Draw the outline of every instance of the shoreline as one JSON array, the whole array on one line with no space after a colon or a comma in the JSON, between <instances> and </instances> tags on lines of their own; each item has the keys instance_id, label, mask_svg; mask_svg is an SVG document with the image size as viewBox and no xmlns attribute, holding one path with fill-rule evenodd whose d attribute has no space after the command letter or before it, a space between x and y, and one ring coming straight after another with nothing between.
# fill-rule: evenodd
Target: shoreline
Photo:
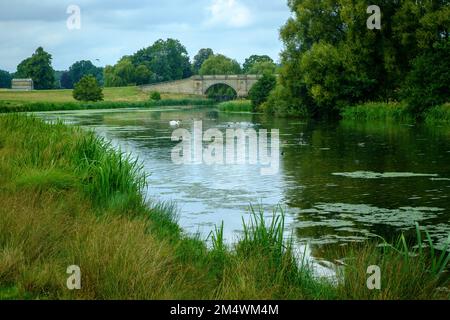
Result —
<instances>
[{"instance_id":1,"label":"shoreline","mask_svg":"<svg viewBox=\"0 0 450 320\"><path fill-rule=\"evenodd\" d=\"M11 114L0 117L0 187L3 206L0 216L0 229L10 231L0 237L0 278L3 284L0 288L0 298L5 298L106 299L134 298L141 299L315 299L380 299L384 298L415 299L437 298L435 290L440 283L435 277L430 277L428 264L420 256L407 262L395 252L382 253L374 243L365 243L339 255L357 258L353 268L346 268L345 277L353 280L352 287L337 285L315 277L310 265L300 263L283 237L284 223L282 216L274 214L271 228L261 212L253 212L253 222L246 226L244 235L232 247L223 242L223 226L217 226L211 234L212 247L208 249L204 241L186 236L176 222L174 207L167 204L146 204L140 191L144 186L145 175L139 163L114 150L107 142L88 132L60 123L48 124L31 116ZM401 265L408 270L401 277L393 272L386 277L387 290L382 293L366 290L366 265L375 257L381 264L389 262L393 271ZM80 265L85 285L80 292L68 291L64 286L66 277L65 268L71 264ZM429 289L419 292L411 291L408 282ZM158 289L149 290L146 284L156 283ZM3 292L16 292L9 296ZM397 286L390 287L391 282Z\"/></svg>"}]
</instances>

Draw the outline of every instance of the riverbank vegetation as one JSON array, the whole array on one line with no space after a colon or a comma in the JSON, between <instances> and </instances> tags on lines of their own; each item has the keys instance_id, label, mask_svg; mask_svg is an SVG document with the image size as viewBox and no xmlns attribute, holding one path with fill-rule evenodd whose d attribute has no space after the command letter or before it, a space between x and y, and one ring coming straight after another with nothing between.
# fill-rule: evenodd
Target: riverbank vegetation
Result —
<instances>
[{"instance_id":1,"label":"riverbank vegetation","mask_svg":"<svg viewBox=\"0 0 450 320\"><path fill-rule=\"evenodd\" d=\"M253 107L251 101L247 100L236 100L234 101L230 101L219 103L217 107L218 107L219 111L224 112L253 112Z\"/></svg>"},{"instance_id":2,"label":"riverbank vegetation","mask_svg":"<svg viewBox=\"0 0 450 320\"><path fill-rule=\"evenodd\" d=\"M217 227L210 236L211 248L202 241L185 235L176 223L176 213L173 206L146 202L142 195L147 180L139 162L114 149L105 141L91 133L59 123L48 124L31 116L11 114L0 116L0 277L0 299L278 299L336 299L340 298L371 299L414 299L449 298L448 293L437 287L448 288L448 277L439 272L448 261L448 257L421 247L420 252L406 256L404 250L378 248L375 243L335 253L340 257L347 257L344 275L349 281L332 282L315 276L311 265L301 258L297 259L291 243L285 241L283 216L275 213L272 221L267 221L262 212L254 211L250 222L245 222L244 233L233 246L226 245L223 238L223 228ZM387 268L382 278L382 291L368 291L366 285L368 264L379 263ZM72 265L80 266L82 274L82 290L71 291L66 288L66 268Z\"/></svg>"},{"instance_id":3,"label":"riverbank vegetation","mask_svg":"<svg viewBox=\"0 0 450 320\"><path fill-rule=\"evenodd\" d=\"M79 102L74 99L72 90L43 90L27 92L21 92L4 90L0 92L0 113L21 112L56 111L83 110L113 109L126 108L145 108L169 106L186 106L190 105L197 106L210 106L216 103L211 100L193 95L177 94L170 94L160 93L161 100L157 100L151 99L151 94L143 91L137 87L124 87L122 88L103 88L103 97L104 101L96 102Z\"/></svg>"},{"instance_id":4,"label":"riverbank vegetation","mask_svg":"<svg viewBox=\"0 0 450 320\"><path fill-rule=\"evenodd\" d=\"M319 118L339 115L344 108L344 114L353 113L356 109L345 111L346 106L361 105L368 102L378 102L385 110L380 110L380 115L393 112L398 116L399 111L394 111L390 106L386 108L386 101L396 101L407 106L407 113L415 119L423 119L428 110L449 102L450 64L448 57L450 53L449 32L450 20L450 7L446 1L375 1L369 2L364 0L350 1L344 0L322 1L297 0L288 2L293 15L281 30L281 38L285 46L282 58L277 88L273 90L264 108L267 112L282 116L294 116ZM375 17L376 12L367 13L369 5L378 5L380 15ZM373 117L372 106L358 109L360 114L365 110L369 111L367 118ZM368 25L368 21L378 21L381 28Z\"/></svg>"}]
</instances>

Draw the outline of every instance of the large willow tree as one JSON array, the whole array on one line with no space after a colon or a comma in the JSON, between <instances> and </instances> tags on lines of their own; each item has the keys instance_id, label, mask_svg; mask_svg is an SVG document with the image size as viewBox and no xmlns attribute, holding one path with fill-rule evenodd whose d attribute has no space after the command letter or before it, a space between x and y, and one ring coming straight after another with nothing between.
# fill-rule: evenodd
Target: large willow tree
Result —
<instances>
[{"instance_id":1,"label":"large willow tree","mask_svg":"<svg viewBox=\"0 0 450 320\"><path fill-rule=\"evenodd\" d=\"M305 115L317 117L336 113L341 106L372 100L381 100L385 101L398 98L416 58L449 42L450 11L449 0L289 0L288 4L293 14L281 30L281 38L285 47L282 53L282 67L280 71L279 85L272 93L267 106L269 110L281 114ZM377 5L381 10L381 29L369 29L366 21L372 16L367 10L370 5Z\"/></svg>"}]
</instances>

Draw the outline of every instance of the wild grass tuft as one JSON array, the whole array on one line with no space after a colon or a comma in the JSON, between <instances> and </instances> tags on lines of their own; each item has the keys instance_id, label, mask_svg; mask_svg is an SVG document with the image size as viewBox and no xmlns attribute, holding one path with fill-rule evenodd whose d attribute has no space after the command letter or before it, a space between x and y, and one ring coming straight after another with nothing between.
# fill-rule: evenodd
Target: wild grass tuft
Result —
<instances>
[{"instance_id":1,"label":"wild grass tuft","mask_svg":"<svg viewBox=\"0 0 450 320\"><path fill-rule=\"evenodd\" d=\"M0 298L13 299L335 299L421 299L442 298L435 289L449 285L446 270L450 256L435 247L426 233L424 238L418 228L418 245L412 247L403 236L395 246L385 245L381 247L368 243L360 247L353 246L343 252L347 265L343 270L343 280L336 284L318 277L305 256L296 256L291 238L286 240L284 214L278 208L268 219L262 209L252 209L250 222L243 221L244 232L234 245L227 245L224 238L224 225L217 226L211 236L212 248L208 249L204 241L197 237L185 234L178 225L176 207L170 203L146 203L141 191L145 186L145 175L138 161L112 148L110 144L91 133L56 122L49 124L31 116L11 114L0 116L0 263ZM367 276L366 271L368 265L379 265L382 269L382 291L369 291L366 285ZM73 292L66 289L67 266L79 265L82 271L82 290Z\"/></svg>"},{"instance_id":2,"label":"wild grass tuft","mask_svg":"<svg viewBox=\"0 0 450 320\"><path fill-rule=\"evenodd\" d=\"M449 124L450 122L450 103L446 103L446 104L439 106L434 107L425 112L425 114L424 118L426 123L433 124Z\"/></svg>"},{"instance_id":3,"label":"wild grass tuft","mask_svg":"<svg viewBox=\"0 0 450 320\"><path fill-rule=\"evenodd\" d=\"M406 121L412 121L413 117L408 113L406 104L398 103L382 103L372 102L364 104L355 106L347 107L341 110L341 115L344 119L357 120L383 120Z\"/></svg>"},{"instance_id":4,"label":"wild grass tuft","mask_svg":"<svg viewBox=\"0 0 450 320\"><path fill-rule=\"evenodd\" d=\"M253 109L251 101L247 100L237 100L233 101L229 101L220 103L218 106L219 111L226 112L253 112Z\"/></svg>"}]
</instances>

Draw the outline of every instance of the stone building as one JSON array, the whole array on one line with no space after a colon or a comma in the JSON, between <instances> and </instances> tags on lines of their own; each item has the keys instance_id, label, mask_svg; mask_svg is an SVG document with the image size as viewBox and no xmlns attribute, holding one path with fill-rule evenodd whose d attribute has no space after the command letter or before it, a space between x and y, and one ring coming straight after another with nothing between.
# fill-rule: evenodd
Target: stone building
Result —
<instances>
[{"instance_id":1,"label":"stone building","mask_svg":"<svg viewBox=\"0 0 450 320\"><path fill-rule=\"evenodd\" d=\"M12 82L12 90L25 91L32 91L34 88L33 80L31 79L13 79Z\"/></svg>"}]
</instances>

